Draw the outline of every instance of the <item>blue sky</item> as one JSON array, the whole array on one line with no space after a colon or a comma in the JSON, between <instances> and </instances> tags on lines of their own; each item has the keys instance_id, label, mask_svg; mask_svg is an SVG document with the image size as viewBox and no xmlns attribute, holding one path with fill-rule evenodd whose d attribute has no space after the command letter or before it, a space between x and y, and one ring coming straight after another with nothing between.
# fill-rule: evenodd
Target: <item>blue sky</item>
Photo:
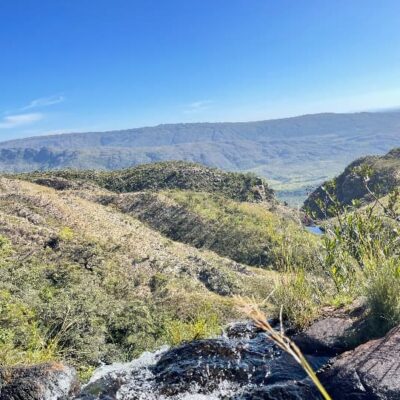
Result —
<instances>
[{"instance_id":1,"label":"blue sky","mask_svg":"<svg viewBox=\"0 0 400 400\"><path fill-rule=\"evenodd\" d=\"M400 1L394 0L92 0L2 0L0 7L0 140L42 134L78 131L108 130L175 122L256 120L327 111L341 112L387 108L400 106Z\"/></svg>"}]
</instances>

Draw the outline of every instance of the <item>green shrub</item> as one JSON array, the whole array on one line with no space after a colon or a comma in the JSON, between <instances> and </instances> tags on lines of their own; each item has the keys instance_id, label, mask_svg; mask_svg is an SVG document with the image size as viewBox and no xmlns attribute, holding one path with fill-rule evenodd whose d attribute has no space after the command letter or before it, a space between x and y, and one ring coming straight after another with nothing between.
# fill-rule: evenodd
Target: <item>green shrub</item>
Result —
<instances>
[{"instance_id":1,"label":"green shrub","mask_svg":"<svg viewBox=\"0 0 400 400\"><path fill-rule=\"evenodd\" d=\"M336 217L330 223L326 224L326 233L323 240L325 253L324 266L336 288L336 294L333 298L333 302L342 299L350 300L363 295L367 300L372 332L374 334L383 334L389 329L400 322L400 300L399 225L397 212L399 195L397 190L389 194L388 199L380 199L366 186L367 190L375 200L371 205L360 209L358 203L351 207L343 208L336 201L334 196L329 194Z\"/></svg>"},{"instance_id":2,"label":"green shrub","mask_svg":"<svg viewBox=\"0 0 400 400\"><path fill-rule=\"evenodd\" d=\"M174 319L167 322L165 327L166 331L166 337L169 344L174 345L180 344L180 343L214 336L221 333L221 326L218 315L210 310L204 310L202 313L187 320L182 320Z\"/></svg>"},{"instance_id":3,"label":"green shrub","mask_svg":"<svg viewBox=\"0 0 400 400\"><path fill-rule=\"evenodd\" d=\"M13 297L9 291L0 289L0 365L13 365L21 363L26 363L30 364L48 361L57 357L58 348L52 344L46 343L45 336L38 326L38 319L33 309L29 307Z\"/></svg>"},{"instance_id":4,"label":"green shrub","mask_svg":"<svg viewBox=\"0 0 400 400\"><path fill-rule=\"evenodd\" d=\"M59 235L59 237L61 240L68 241L72 240L74 238L74 234L73 230L69 227L64 227L60 230Z\"/></svg>"},{"instance_id":5,"label":"green shrub","mask_svg":"<svg viewBox=\"0 0 400 400\"><path fill-rule=\"evenodd\" d=\"M378 265L375 260L367 266L367 274L364 291L370 311L373 332L378 335L386 333L391 328L400 324L400 261L396 258L381 261Z\"/></svg>"},{"instance_id":6,"label":"green shrub","mask_svg":"<svg viewBox=\"0 0 400 400\"><path fill-rule=\"evenodd\" d=\"M316 276L299 269L297 272L284 275L278 281L275 289L271 296L271 302L274 306L273 313L275 317L279 317L282 309L282 319L287 320L293 326L300 329L305 327L311 323L318 315L321 306L326 300L327 293L322 280Z\"/></svg>"}]
</instances>

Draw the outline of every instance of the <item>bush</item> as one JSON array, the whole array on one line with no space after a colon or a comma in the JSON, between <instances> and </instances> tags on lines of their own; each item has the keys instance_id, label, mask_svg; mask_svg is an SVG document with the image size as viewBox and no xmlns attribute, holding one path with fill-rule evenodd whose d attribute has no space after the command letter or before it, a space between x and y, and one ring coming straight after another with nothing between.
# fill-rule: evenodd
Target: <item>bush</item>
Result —
<instances>
[{"instance_id":1,"label":"bush","mask_svg":"<svg viewBox=\"0 0 400 400\"><path fill-rule=\"evenodd\" d=\"M74 232L73 231L70 227L65 227L61 229L59 233L59 237L61 240L68 241L72 240L74 236Z\"/></svg>"},{"instance_id":2,"label":"bush","mask_svg":"<svg viewBox=\"0 0 400 400\"><path fill-rule=\"evenodd\" d=\"M323 281L314 275L307 273L303 270L300 270L295 273L284 275L280 278L274 291L271 296L271 301L274 307L273 313L275 317L280 316L281 308L283 319L289 321L292 326L299 329L303 328L310 324L318 315L321 306L326 300L327 295L326 290L323 286Z\"/></svg>"},{"instance_id":3,"label":"bush","mask_svg":"<svg viewBox=\"0 0 400 400\"><path fill-rule=\"evenodd\" d=\"M0 365L13 365L21 363L37 363L51 360L55 358L58 350L56 346L46 343L46 339L43 333L38 326L38 320L34 310L14 298L8 290L0 290L0 297Z\"/></svg>"},{"instance_id":4,"label":"bush","mask_svg":"<svg viewBox=\"0 0 400 400\"><path fill-rule=\"evenodd\" d=\"M221 327L218 315L209 309L205 309L197 315L192 317L185 321L176 319L171 320L166 323L166 336L169 344L176 345L183 342L201 339L214 336L221 333Z\"/></svg>"},{"instance_id":5,"label":"bush","mask_svg":"<svg viewBox=\"0 0 400 400\"><path fill-rule=\"evenodd\" d=\"M303 327L318 315L318 311L324 303L336 306L350 303L358 297L366 298L369 313L370 329L369 335L383 334L392 327L400 323L400 302L399 217L397 212L400 193L396 190L383 200L379 198L366 186L375 202L366 207L361 207L357 202L351 207L343 207L335 198L334 194L326 187L327 196L330 200L330 214L336 217L324 223L325 233L322 239L321 262L313 269L302 267L289 269L289 274L281 278L272 298L275 310L277 316L282 305L283 307L283 316L292 322L296 327ZM291 265L288 260L285 265Z\"/></svg>"},{"instance_id":6,"label":"bush","mask_svg":"<svg viewBox=\"0 0 400 400\"><path fill-rule=\"evenodd\" d=\"M326 233L324 239L325 260L324 266L336 288L336 294L333 300L346 298L350 300L363 295L367 300L372 332L374 334L383 334L392 327L400 323L400 295L399 220L397 212L399 192L396 190L383 199L378 198L366 185L367 190L375 200L371 205L360 209L358 203L351 207L343 208L336 201L333 195L329 195L332 202L332 208L336 213L336 217L331 223L326 225Z\"/></svg>"},{"instance_id":7,"label":"bush","mask_svg":"<svg viewBox=\"0 0 400 400\"><path fill-rule=\"evenodd\" d=\"M367 274L365 286L365 294L370 311L371 320L372 324L372 328L375 334L380 335L385 333L390 329L400 323L400 263L398 259L393 259L385 260L378 264L374 261L367 266Z\"/></svg>"}]
</instances>

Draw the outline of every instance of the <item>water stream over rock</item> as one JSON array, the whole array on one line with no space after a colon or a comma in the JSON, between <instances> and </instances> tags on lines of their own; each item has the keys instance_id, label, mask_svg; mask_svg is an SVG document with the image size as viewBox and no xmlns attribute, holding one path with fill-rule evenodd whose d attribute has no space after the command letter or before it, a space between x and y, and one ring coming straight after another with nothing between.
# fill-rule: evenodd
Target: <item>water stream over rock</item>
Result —
<instances>
[{"instance_id":1,"label":"water stream over rock","mask_svg":"<svg viewBox=\"0 0 400 400\"><path fill-rule=\"evenodd\" d=\"M281 399L299 399L305 396L309 399L319 399L317 394L301 368L292 358L274 346L264 333L257 332L247 324L238 324L231 326L221 337L190 342L171 349L164 347L153 353L147 352L134 361L124 364L115 364L98 368L77 399L82 400L109 400L113 399L126 400L197 400L208 399L212 400ZM327 355L308 355L308 360L316 370L330 361Z\"/></svg>"},{"instance_id":2,"label":"water stream over rock","mask_svg":"<svg viewBox=\"0 0 400 400\"><path fill-rule=\"evenodd\" d=\"M227 328L224 334L213 339L192 341L173 348L163 347L154 352L146 352L132 362L121 364L116 363L98 368L87 385L80 387L75 370L65 365L53 362L30 366L0 368L0 400L207 400L322 400L317 390L294 360L274 346L266 336L247 323L237 323ZM400 326L395 327L382 338L374 339L358 334L363 332L362 306L353 305L352 310L335 310L293 337L318 374L321 381L334 400L398 400L400 396Z\"/></svg>"}]
</instances>

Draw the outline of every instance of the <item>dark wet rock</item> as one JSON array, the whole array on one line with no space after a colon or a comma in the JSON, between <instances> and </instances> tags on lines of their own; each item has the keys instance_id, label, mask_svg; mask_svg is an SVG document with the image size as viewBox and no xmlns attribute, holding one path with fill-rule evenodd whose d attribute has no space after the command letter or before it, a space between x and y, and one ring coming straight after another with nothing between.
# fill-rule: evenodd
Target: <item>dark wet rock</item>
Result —
<instances>
[{"instance_id":1,"label":"dark wet rock","mask_svg":"<svg viewBox=\"0 0 400 400\"><path fill-rule=\"evenodd\" d=\"M322 399L317 390L313 387L311 382L307 380L304 381L284 383L285 384L279 384L268 386L260 386L248 389L243 393L234 396L229 400L306 400L318 400Z\"/></svg>"},{"instance_id":2,"label":"dark wet rock","mask_svg":"<svg viewBox=\"0 0 400 400\"><path fill-rule=\"evenodd\" d=\"M335 360L330 368L320 376L328 391L334 399L349 400L391 400L400 399L400 326L392 329L384 338L370 341L362 345L358 346L355 350L344 353Z\"/></svg>"},{"instance_id":3,"label":"dark wet rock","mask_svg":"<svg viewBox=\"0 0 400 400\"><path fill-rule=\"evenodd\" d=\"M0 400L67 400L72 398L79 390L79 385L76 373L74 369L59 363L49 363L28 367L0 368Z\"/></svg>"},{"instance_id":4,"label":"dark wet rock","mask_svg":"<svg viewBox=\"0 0 400 400\"><path fill-rule=\"evenodd\" d=\"M211 399L248 400L321 400L322 398L315 386L292 357L276 348L265 334L261 333L250 323L241 322L228 327L222 337L189 342L168 350L164 349L156 353L148 353L131 363L112 366L105 366L106 370L96 375L80 394L78 400L113 400L117 399L132 400L157 400L162 397L175 399L196 394L203 394ZM323 353L310 355L305 352L307 358L334 400L392 400L400 398L400 327L394 329L384 338L367 342L333 359ZM362 309L354 307L349 310L332 310L331 315L320 321L317 326L330 326L334 329L334 318L346 320L345 315L350 315L351 320L358 321L358 316L363 315ZM348 329L344 322L334 330L338 334ZM337 339L332 332L330 340L334 345Z\"/></svg>"},{"instance_id":5,"label":"dark wet rock","mask_svg":"<svg viewBox=\"0 0 400 400\"><path fill-rule=\"evenodd\" d=\"M258 334L262 332L260 328L256 327L252 322L248 321L239 322L233 323L227 326L224 330L224 335L229 339L251 338L255 338Z\"/></svg>"},{"instance_id":6,"label":"dark wet rock","mask_svg":"<svg viewBox=\"0 0 400 400\"><path fill-rule=\"evenodd\" d=\"M293 339L303 352L311 354L322 354L337 355L358 345L370 339L368 335L369 331L366 328L366 323L363 317L365 310L363 303L358 303L353 305L348 309L330 310L326 312L326 316L315 322L308 328L304 331L294 336Z\"/></svg>"},{"instance_id":7,"label":"dark wet rock","mask_svg":"<svg viewBox=\"0 0 400 400\"><path fill-rule=\"evenodd\" d=\"M82 400L116 400L118 392L126 381L123 376L118 376L118 374L115 374L102 377L94 383L89 385L85 388L82 391L77 399Z\"/></svg>"},{"instance_id":8,"label":"dark wet rock","mask_svg":"<svg viewBox=\"0 0 400 400\"><path fill-rule=\"evenodd\" d=\"M215 389L219 382L226 380L244 385L248 384L265 385L288 381L305 379L305 373L292 358L275 347L265 335L259 334L254 339L246 340L230 340L221 338L210 340L203 340L187 343L177 347L164 354L152 370L156 380L160 387L160 392L169 395L178 393L188 390L190 384L196 383L206 392ZM326 362L328 358L320 357L310 357L309 361L317 369Z\"/></svg>"},{"instance_id":9,"label":"dark wet rock","mask_svg":"<svg viewBox=\"0 0 400 400\"><path fill-rule=\"evenodd\" d=\"M327 352L332 355L339 354L349 348L352 336L353 336L354 321L350 319L332 317L328 317L316 322L305 331L295 336L294 340L302 350L306 352L325 353Z\"/></svg>"}]
</instances>

